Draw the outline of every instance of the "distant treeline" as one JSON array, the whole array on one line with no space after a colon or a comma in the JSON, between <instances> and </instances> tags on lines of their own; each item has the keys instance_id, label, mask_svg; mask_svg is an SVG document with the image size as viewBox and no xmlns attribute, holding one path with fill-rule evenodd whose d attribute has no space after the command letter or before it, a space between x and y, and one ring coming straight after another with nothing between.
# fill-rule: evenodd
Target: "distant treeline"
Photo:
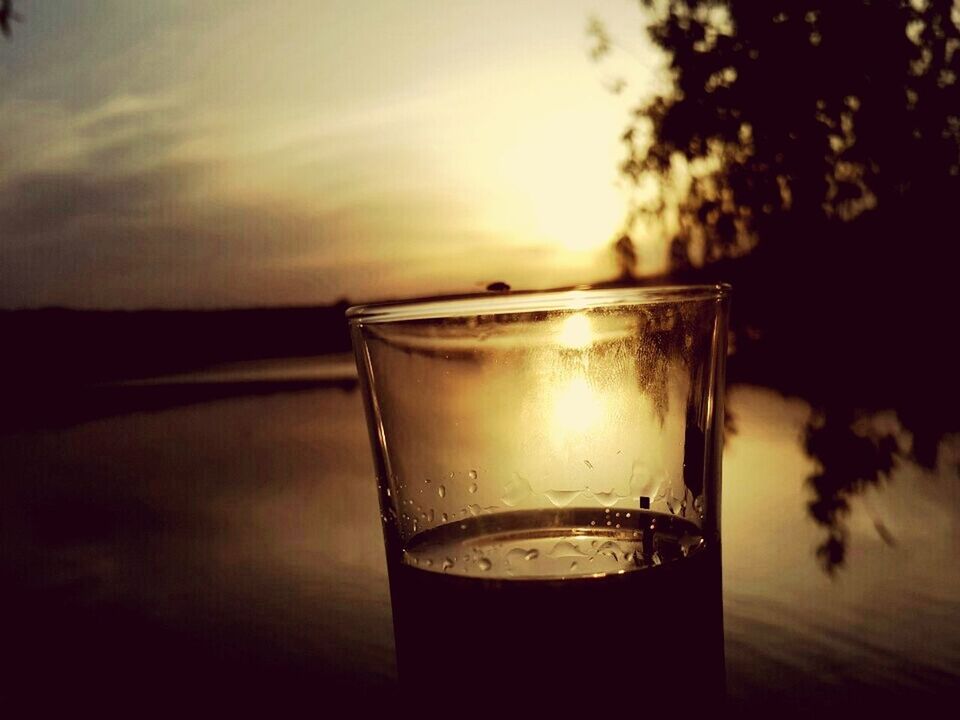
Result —
<instances>
[{"instance_id":1,"label":"distant treeline","mask_svg":"<svg viewBox=\"0 0 960 720\"><path fill-rule=\"evenodd\" d=\"M225 363L265 359L308 356L350 351L350 341L344 314L349 303L342 301L329 306L188 311L182 310L90 311L57 308L0 311L0 386L12 387L24 382L51 387L120 379L131 379L195 370Z\"/></svg>"}]
</instances>

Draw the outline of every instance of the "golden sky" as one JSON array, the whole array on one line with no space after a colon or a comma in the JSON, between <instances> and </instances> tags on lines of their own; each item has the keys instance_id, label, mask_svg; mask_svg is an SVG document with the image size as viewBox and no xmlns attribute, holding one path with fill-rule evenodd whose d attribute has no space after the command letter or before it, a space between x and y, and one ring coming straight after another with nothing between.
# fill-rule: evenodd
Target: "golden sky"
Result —
<instances>
[{"instance_id":1,"label":"golden sky","mask_svg":"<svg viewBox=\"0 0 960 720\"><path fill-rule=\"evenodd\" d=\"M519 287L546 287L605 279L616 271L608 245L620 225L627 202L616 171L629 101L652 88L659 60L644 38L637 4L624 0L433 0L202 0L92 0L78 4L18 0L23 19L10 41L0 43L0 306L185 307L310 303L473 290L497 279ZM604 88L618 68L590 62L585 28L590 15L600 15L624 45L632 88L619 98ZM654 270L663 247L652 241L640 254Z\"/></svg>"}]
</instances>

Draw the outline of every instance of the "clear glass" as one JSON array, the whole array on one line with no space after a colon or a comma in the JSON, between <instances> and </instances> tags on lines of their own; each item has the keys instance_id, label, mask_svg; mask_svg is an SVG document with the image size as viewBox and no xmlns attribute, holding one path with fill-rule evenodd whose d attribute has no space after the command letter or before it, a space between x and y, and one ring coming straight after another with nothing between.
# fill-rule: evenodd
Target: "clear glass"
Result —
<instances>
[{"instance_id":1,"label":"clear glass","mask_svg":"<svg viewBox=\"0 0 960 720\"><path fill-rule=\"evenodd\" d=\"M404 689L436 695L443 688L460 688L465 677L518 674L530 688L558 682L557 662L604 668L624 667L641 674L678 663L698 676L704 699L723 692L723 650L720 581L720 494L723 405L729 286L707 286L585 289L540 293L510 293L352 307L348 312L373 448L391 588L400 679Z\"/></svg>"}]
</instances>

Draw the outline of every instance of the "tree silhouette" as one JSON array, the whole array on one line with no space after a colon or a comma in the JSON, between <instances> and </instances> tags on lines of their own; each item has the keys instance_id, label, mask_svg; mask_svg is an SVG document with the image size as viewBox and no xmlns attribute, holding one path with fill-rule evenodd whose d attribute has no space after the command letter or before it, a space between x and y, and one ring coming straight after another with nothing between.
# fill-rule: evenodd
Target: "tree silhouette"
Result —
<instances>
[{"instance_id":1,"label":"tree silhouette","mask_svg":"<svg viewBox=\"0 0 960 720\"><path fill-rule=\"evenodd\" d=\"M760 383L809 399L817 412L807 431L806 448L819 462L810 512L828 531L818 556L829 571L843 563L847 535L843 521L850 497L868 485L884 481L896 463L911 460L933 468L943 433L960 429L954 309L958 254L955 205L960 199L960 9L952 0L767 0L643 0L652 40L669 54L672 89L637 107L623 136L627 153L621 172L643 191L630 209L624 234L628 240L650 224L672 217L670 272L677 280L722 279L733 282L738 352L730 363L730 379ZM874 430L867 419L879 410L893 410L913 439ZM611 42L604 28L591 26L598 58L610 52ZM622 266L624 238L615 247Z\"/></svg>"},{"instance_id":2,"label":"tree silhouette","mask_svg":"<svg viewBox=\"0 0 960 720\"><path fill-rule=\"evenodd\" d=\"M0 32L8 38L11 34L11 21L21 21L21 16L13 10L13 0L0 0Z\"/></svg>"}]
</instances>

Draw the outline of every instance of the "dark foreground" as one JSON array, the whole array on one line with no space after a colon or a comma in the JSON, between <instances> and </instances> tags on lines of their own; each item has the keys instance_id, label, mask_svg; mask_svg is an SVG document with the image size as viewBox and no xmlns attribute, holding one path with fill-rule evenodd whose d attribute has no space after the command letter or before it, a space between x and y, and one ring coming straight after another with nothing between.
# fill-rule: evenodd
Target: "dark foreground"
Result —
<instances>
[{"instance_id":1,"label":"dark foreground","mask_svg":"<svg viewBox=\"0 0 960 720\"><path fill-rule=\"evenodd\" d=\"M113 408L107 416L49 429L0 435L0 626L4 658L0 694L9 703L127 715L189 711L316 710L347 702L355 709L397 700L389 591L360 397L347 385L229 398L208 391L202 402ZM731 400L740 427L725 456L723 523L724 618L728 701L738 710L926 708L960 696L960 486L956 476L930 477L906 467L888 487L865 496L852 513L849 565L831 580L812 556L821 532L807 516L804 479L810 468L796 441L808 409L761 391L737 389ZM669 667L662 677L639 677L626 656L600 673L588 657L563 664L561 690L591 688L628 708L635 693L666 692L680 703L696 679ZM467 697L474 685L495 689L515 683L492 667L485 678L464 680ZM450 632L449 643L469 643L472 624L468 618ZM893 538L878 535L875 521L881 520Z\"/></svg>"}]
</instances>

